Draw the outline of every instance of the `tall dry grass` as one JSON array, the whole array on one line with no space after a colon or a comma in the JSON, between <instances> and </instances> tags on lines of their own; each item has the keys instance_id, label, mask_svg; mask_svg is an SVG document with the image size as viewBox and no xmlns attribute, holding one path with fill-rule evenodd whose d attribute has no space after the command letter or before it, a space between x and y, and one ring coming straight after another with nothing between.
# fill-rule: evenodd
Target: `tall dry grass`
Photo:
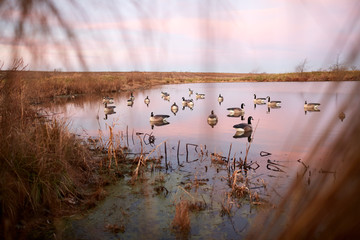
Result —
<instances>
[{"instance_id":1,"label":"tall dry grass","mask_svg":"<svg viewBox=\"0 0 360 240\"><path fill-rule=\"evenodd\" d=\"M360 81L360 71L340 71L336 72L332 71L277 74L247 74L225 73L212 73L162 72L51 72L29 71L23 71L13 72L3 71L2 74L16 74L23 80L16 84L22 87L21 92L23 98L28 100L32 103L36 103L59 96L68 96L80 94L87 94L100 93L107 94L112 92L131 91L138 89L145 89L156 85L203 82L236 82L240 81L253 82L286 81Z\"/></svg>"},{"instance_id":2,"label":"tall dry grass","mask_svg":"<svg viewBox=\"0 0 360 240\"><path fill-rule=\"evenodd\" d=\"M51 222L53 217L70 208L68 206L76 206L84 200L84 196L89 193L87 189L88 183L95 180L91 178L90 156L86 148L74 135L70 133L65 122L55 119L50 121L39 115L36 110L29 104L29 100L25 94L26 85L17 71L10 71L1 80L0 133L0 227L0 239L16 239L37 238L36 233L46 237L47 232L37 232L32 229L32 225L37 216L41 216L43 221L47 220Z\"/></svg>"},{"instance_id":3,"label":"tall dry grass","mask_svg":"<svg viewBox=\"0 0 360 240\"><path fill-rule=\"evenodd\" d=\"M172 222L172 227L175 232L179 238L184 239L182 238L187 239L187 237L190 231L190 226L189 207L190 203L186 200L182 200L176 204L175 216Z\"/></svg>"}]
</instances>

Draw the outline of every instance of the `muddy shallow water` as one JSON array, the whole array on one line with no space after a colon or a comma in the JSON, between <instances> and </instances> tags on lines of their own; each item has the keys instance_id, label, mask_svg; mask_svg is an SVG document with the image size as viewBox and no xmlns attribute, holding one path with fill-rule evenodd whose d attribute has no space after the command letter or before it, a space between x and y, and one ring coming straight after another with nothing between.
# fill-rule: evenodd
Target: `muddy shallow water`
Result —
<instances>
[{"instance_id":1,"label":"muddy shallow water","mask_svg":"<svg viewBox=\"0 0 360 240\"><path fill-rule=\"evenodd\" d=\"M251 145L247 158L251 168L247 171L240 171L238 175L249 181L239 182L239 186L245 184L254 195L265 201L281 196L282 192L297 172L302 171L303 164L309 165L316 164L307 162L307 154L330 122L334 121L330 136L317 149L319 163L331 142L341 133L352 113L349 109L345 113L341 108L355 83L345 82L335 88L329 82L305 83L274 83L219 83L166 85L133 92L135 99L132 105L128 106L129 93L119 93L109 94L114 100L114 113L105 115L101 96L87 96L76 98L64 104L55 105L50 110L58 113L71 121L70 129L81 136L96 138L100 135L105 141L109 136L109 125L113 128L116 138L133 153L140 153L142 141L145 152L150 152L156 145L161 144L152 155L156 157L162 156L160 161L149 166L147 171L135 185L128 185L131 176L127 175L114 186L107 189L109 196L97 207L86 215L67 219L62 235L66 238L93 239L141 238L166 239L187 237L200 238L233 239L244 235L249 224L261 206L254 204L254 199L229 197L231 189L228 180L240 161L245 159L247 147ZM178 236L172 229L171 224L175 215L175 206L182 198L192 202L202 202L202 208L190 212L190 231L185 235ZM233 125L246 121L249 116L254 117L252 123L254 130L251 135L236 137ZM271 100L281 100L280 107L268 108L266 104L254 105L254 93L259 97L271 96ZM169 115L168 124L160 126L152 126L149 121L150 112ZM239 106L245 104L243 117L230 117L227 108ZM320 103L319 111L304 111L304 101ZM213 127L207 123L207 118L212 109L217 116L219 121ZM194 105L192 109L188 107L182 108L182 97L193 99ZM214 154L224 156L225 160L230 159L230 164L223 164L210 156ZM171 106L174 102L180 107L176 115L171 112ZM171 98L165 101L160 92L168 92ZM196 99L196 93L205 93L205 99ZM148 135L155 136L155 142L150 145ZM147 95L151 101L148 105L143 102ZM218 98L220 93L225 99L220 104ZM231 211L224 213L224 206ZM189 88L195 91L189 96Z\"/></svg>"}]
</instances>

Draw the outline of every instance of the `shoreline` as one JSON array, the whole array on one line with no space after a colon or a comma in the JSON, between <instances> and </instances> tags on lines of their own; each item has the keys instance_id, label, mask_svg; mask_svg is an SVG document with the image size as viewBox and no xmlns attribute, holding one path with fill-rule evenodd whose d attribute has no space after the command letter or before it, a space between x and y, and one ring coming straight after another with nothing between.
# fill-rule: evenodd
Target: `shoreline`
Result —
<instances>
[{"instance_id":1,"label":"shoreline","mask_svg":"<svg viewBox=\"0 0 360 240\"><path fill-rule=\"evenodd\" d=\"M205 83L246 82L319 82L324 81L328 82L355 81L360 81L360 71L335 71L282 73L278 74L269 73L218 73L196 72L93 72L54 72L32 71L0 71L0 82L6 83L5 79L11 79L20 81L20 87L24 90L25 98L34 103L42 102L45 99L52 99L59 96L68 96L92 93L103 94L114 92L127 92L142 89L148 89L154 86L172 84Z\"/></svg>"}]
</instances>

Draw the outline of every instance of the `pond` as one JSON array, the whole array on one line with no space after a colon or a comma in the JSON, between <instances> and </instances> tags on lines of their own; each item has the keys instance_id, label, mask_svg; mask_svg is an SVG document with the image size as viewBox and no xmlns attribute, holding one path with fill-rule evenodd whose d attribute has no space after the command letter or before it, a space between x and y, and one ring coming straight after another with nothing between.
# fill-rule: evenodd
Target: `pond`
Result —
<instances>
[{"instance_id":1,"label":"pond","mask_svg":"<svg viewBox=\"0 0 360 240\"><path fill-rule=\"evenodd\" d=\"M248 170L238 172L248 181L246 185L254 198L258 197L268 202L281 195L287 185L304 164L310 166L315 163L307 163L307 155L331 121L333 125L329 137L318 146L316 153L320 163L324 153L346 126L347 120L351 118L352 111L341 109L348 95L357 82L344 82L334 87L330 82L262 82L260 83L200 83L158 86L145 90L133 91L134 101L129 105L130 93L120 93L108 94L114 101L108 105L115 106L107 115L104 111L103 96L85 96L73 99L65 104L52 106L50 110L70 120L72 131L82 136L96 138L100 136L105 139L109 137L109 125L115 134L132 153L139 153L144 146L143 152L149 152L157 146L159 151L153 156L162 155L161 162L162 167L147 174L144 182L133 185L127 184L131 176L127 176L118 183L107 190L110 194L100 205L86 215L68 219L63 236L70 238L96 239L139 238L150 236L156 239L180 237L171 228L175 213L175 205L185 198L202 203L206 207L190 212L190 229L184 237L230 239L244 236L249 223L260 207L251 200L234 199L230 192L229 179L241 160L247 159ZM253 130L250 134L237 133L233 125L247 122L251 115ZM160 126L152 125L149 120L151 113L169 115L167 123ZM261 99L270 96L271 100L282 101L278 107L270 107L266 104L254 104L254 94ZM229 107L240 107L243 102L245 113L241 116L229 116ZM318 110L304 110L304 101L321 103ZM217 116L216 125L208 125L207 118L212 110ZM182 97L193 100L194 107L182 107ZM175 102L179 108L176 114L171 111L171 107ZM204 98L197 98L196 93L206 94ZM219 164L219 160L229 160L228 164ZM148 136L154 136L155 142L149 142ZM147 97L151 100L147 105L143 100ZM170 98L162 96L162 92L168 93ZM223 95L223 101L219 102L218 95ZM214 159L211 155L224 157ZM359 95L353 100L359 102ZM189 89L194 90L191 95Z\"/></svg>"}]
</instances>

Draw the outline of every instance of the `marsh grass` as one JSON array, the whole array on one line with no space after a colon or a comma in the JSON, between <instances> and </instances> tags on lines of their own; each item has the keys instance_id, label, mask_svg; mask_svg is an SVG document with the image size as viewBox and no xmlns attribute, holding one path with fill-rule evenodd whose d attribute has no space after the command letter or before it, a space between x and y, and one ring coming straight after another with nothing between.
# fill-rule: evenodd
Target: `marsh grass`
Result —
<instances>
[{"instance_id":1,"label":"marsh grass","mask_svg":"<svg viewBox=\"0 0 360 240\"><path fill-rule=\"evenodd\" d=\"M101 93L106 93L126 91L133 91L137 89L145 89L155 85L204 82L237 82L241 81L250 82L294 81L360 81L360 71L326 71L295 73L273 74L265 74L215 73L177 72L51 72L29 71L0 71L0 75L15 74L21 79L22 96L33 103L37 103L56 96L68 96L80 94Z\"/></svg>"},{"instance_id":2,"label":"marsh grass","mask_svg":"<svg viewBox=\"0 0 360 240\"><path fill-rule=\"evenodd\" d=\"M27 222L29 216L38 216L51 214L56 215L77 205L84 200L84 197L87 193L84 187L93 180L90 173L92 169L88 152L82 144L74 135L70 134L65 123L58 120L48 121L40 117L24 117L18 122L14 121L8 124L7 128L2 128L1 133L2 142L1 146L0 165L1 213L2 233L10 236L17 232L14 228L19 225L27 231L28 226ZM15 117L16 113L7 114L1 115ZM4 124L4 118L1 123Z\"/></svg>"},{"instance_id":3,"label":"marsh grass","mask_svg":"<svg viewBox=\"0 0 360 240\"><path fill-rule=\"evenodd\" d=\"M171 225L172 225L173 231L182 238L186 239L189 233L191 228L190 226L189 207L189 202L186 200L182 200L176 204L175 215Z\"/></svg>"},{"instance_id":4,"label":"marsh grass","mask_svg":"<svg viewBox=\"0 0 360 240\"><path fill-rule=\"evenodd\" d=\"M16 239L20 238L48 238L53 232L52 218L76 212L85 207L94 206L94 202L104 197L105 193L102 187L106 183L97 172L97 167L87 145L68 130L68 123L60 119L43 116L38 109L31 104L33 97L37 92L36 88L29 89L30 87L22 72L17 71L18 66L1 77L0 134L1 143L0 148L0 238Z\"/></svg>"}]
</instances>

